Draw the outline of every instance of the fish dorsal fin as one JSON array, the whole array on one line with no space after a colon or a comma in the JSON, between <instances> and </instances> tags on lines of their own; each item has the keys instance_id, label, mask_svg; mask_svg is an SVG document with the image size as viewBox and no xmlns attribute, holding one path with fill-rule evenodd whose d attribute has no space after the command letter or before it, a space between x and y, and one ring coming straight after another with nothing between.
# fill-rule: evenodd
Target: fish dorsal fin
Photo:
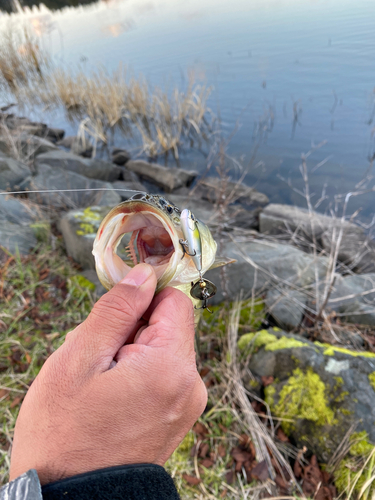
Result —
<instances>
[{"instance_id":1,"label":"fish dorsal fin","mask_svg":"<svg viewBox=\"0 0 375 500\"><path fill-rule=\"evenodd\" d=\"M234 259L220 256L216 256L214 262L209 269L211 270L213 269L237 262L237 261L238 260Z\"/></svg>"}]
</instances>

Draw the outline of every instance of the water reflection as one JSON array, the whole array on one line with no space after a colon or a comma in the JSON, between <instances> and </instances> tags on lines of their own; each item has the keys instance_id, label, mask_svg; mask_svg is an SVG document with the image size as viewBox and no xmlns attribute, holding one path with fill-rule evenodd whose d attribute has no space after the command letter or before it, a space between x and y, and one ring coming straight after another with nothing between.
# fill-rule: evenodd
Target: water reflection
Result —
<instances>
[{"instance_id":1,"label":"water reflection","mask_svg":"<svg viewBox=\"0 0 375 500\"><path fill-rule=\"evenodd\" d=\"M38 7L43 3L48 9L55 10L62 9L65 7L76 7L80 5L86 5L94 2L98 0L42 0L44 1L36 0L21 0L17 1L13 0L0 0L0 10L10 13L11 12L15 12L21 8L28 7L30 8L34 6Z\"/></svg>"},{"instance_id":2,"label":"water reflection","mask_svg":"<svg viewBox=\"0 0 375 500\"><path fill-rule=\"evenodd\" d=\"M290 180L296 188L302 189L299 167L302 153L310 150L312 145L325 140L327 144L313 154L311 168L330 158L313 173L312 188L318 200L324 184L329 195L353 189L367 173L375 151L374 102L375 65L371 63L375 53L375 12L373 0L230 0L116 0L92 2L62 2L45 0L47 6L1 17L8 17L19 23L27 21L50 49L58 62L71 69L85 61L84 68L87 73L102 65L112 72L120 62L130 67L134 75L144 74L150 83L165 88L183 86L191 69L198 80L213 85L214 89L209 105L221 117L223 134L229 137L235 129L228 153L245 164L251 159L254 145L258 139L256 164L263 167L251 169L247 179L269 195L272 201L302 204L303 200L279 178ZM362 200L367 213L373 212L374 198L373 194ZM71 6L79 3L88 5L56 11L51 10L57 5ZM59 123L73 133L69 124ZM22 5L32 5L32 0L25 0Z\"/></svg>"}]
</instances>

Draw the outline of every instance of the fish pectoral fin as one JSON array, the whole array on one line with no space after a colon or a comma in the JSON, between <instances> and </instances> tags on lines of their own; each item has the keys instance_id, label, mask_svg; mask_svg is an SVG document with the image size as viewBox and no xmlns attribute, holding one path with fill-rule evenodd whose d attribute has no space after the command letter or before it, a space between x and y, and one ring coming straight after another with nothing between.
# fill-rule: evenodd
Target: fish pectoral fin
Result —
<instances>
[{"instance_id":1,"label":"fish pectoral fin","mask_svg":"<svg viewBox=\"0 0 375 500\"><path fill-rule=\"evenodd\" d=\"M237 261L238 260L234 259L220 256L216 256L214 262L209 269L210 270L230 264L237 262Z\"/></svg>"}]
</instances>

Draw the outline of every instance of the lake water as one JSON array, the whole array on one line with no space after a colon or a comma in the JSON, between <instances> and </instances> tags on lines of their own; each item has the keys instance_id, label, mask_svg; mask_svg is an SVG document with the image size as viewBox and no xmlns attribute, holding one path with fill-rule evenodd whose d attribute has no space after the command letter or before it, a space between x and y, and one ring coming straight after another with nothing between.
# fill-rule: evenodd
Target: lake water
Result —
<instances>
[{"instance_id":1,"label":"lake water","mask_svg":"<svg viewBox=\"0 0 375 500\"><path fill-rule=\"evenodd\" d=\"M101 65L110 70L115 69L120 61L129 66L134 74L142 73L150 83L167 87L185 85L188 71L193 70L197 80L214 86L209 104L213 111L220 114L224 138L232 135L227 153L246 167L256 147L256 157L245 181L269 195L271 201L304 205L303 197L296 192L302 185L300 170L301 155L323 140L327 142L309 157L310 185L317 201L325 184L328 196L355 190L355 186L366 176L370 178L360 189L370 188L374 185L369 158L375 153L375 0L204 0L109 0L54 11L44 7L28 9L12 14L0 13L0 28L12 19L15 23L28 22L53 53L58 63L67 66L83 65L87 70ZM375 191L352 199L349 210L361 208L364 220L370 220L374 213ZM193 155L184 158L184 163L204 170L204 159ZM64 1L50 1L51 7L61 6ZM67 123L53 123L65 127L71 132ZM319 209L328 209L325 202ZM324 165L314 169L324 159Z\"/></svg>"}]
</instances>

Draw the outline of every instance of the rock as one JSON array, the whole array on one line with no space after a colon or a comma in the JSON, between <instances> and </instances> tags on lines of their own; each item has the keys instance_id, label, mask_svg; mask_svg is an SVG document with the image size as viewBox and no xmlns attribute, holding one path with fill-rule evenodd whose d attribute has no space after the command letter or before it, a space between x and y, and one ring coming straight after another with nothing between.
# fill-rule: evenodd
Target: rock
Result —
<instances>
[{"instance_id":1,"label":"rock","mask_svg":"<svg viewBox=\"0 0 375 500\"><path fill-rule=\"evenodd\" d=\"M287 289L278 289L274 288L269 290L268 291L265 300L266 305L270 314L282 328L291 329L295 329L300 325L303 318L305 309L307 302L307 295L297 290Z\"/></svg>"},{"instance_id":2,"label":"rock","mask_svg":"<svg viewBox=\"0 0 375 500\"><path fill-rule=\"evenodd\" d=\"M136 173L142 178L162 188L169 193L178 188L184 186L188 186L191 184L198 174L194 171L188 171L177 168L170 168L159 165L155 163L150 163L140 160L129 160L126 164L127 169Z\"/></svg>"},{"instance_id":3,"label":"rock","mask_svg":"<svg viewBox=\"0 0 375 500\"><path fill-rule=\"evenodd\" d=\"M237 262L225 267L225 286L228 297L232 300L239 295L241 291L247 296L266 291L275 285L293 288L305 288L311 286L315 281L315 275L320 281L325 278L328 262L327 257L316 257L305 253L293 246L254 238L255 232L244 232L242 236L237 236L234 241L222 239L218 254L230 258L237 259ZM224 298L222 288L221 269L217 268L207 273L207 278L218 285L218 293L213 298L211 303L220 303Z\"/></svg>"},{"instance_id":4,"label":"rock","mask_svg":"<svg viewBox=\"0 0 375 500\"><path fill-rule=\"evenodd\" d=\"M335 311L340 318L346 322L365 325L375 326L375 272L369 274L346 276L344 277L337 274L335 280L334 285L327 304L327 308Z\"/></svg>"},{"instance_id":5,"label":"rock","mask_svg":"<svg viewBox=\"0 0 375 500\"><path fill-rule=\"evenodd\" d=\"M65 132L63 129L55 128L50 128L48 127L46 132L44 136L47 140L49 140L53 142L61 141L63 138L65 134Z\"/></svg>"},{"instance_id":6,"label":"rock","mask_svg":"<svg viewBox=\"0 0 375 500\"><path fill-rule=\"evenodd\" d=\"M101 222L105 216L112 208L112 206L92 206L82 210L72 210L66 213L59 221L58 226L63 236L66 249L69 256L70 256L85 269L95 269L95 261L92 253L93 245L97 231ZM129 241L131 236L125 235L116 252L123 258L125 258L125 254L122 250Z\"/></svg>"},{"instance_id":7,"label":"rock","mask_svg":"<svg viewBox=\"0 0 375 500\"><path fill-rule=\"evenodd\" d=\"M93 150L93 146L90 143L82 144L82 142L78 140L77 140L72 143L71 151L72 153L83 157L90 158L92 157Z\"/></svg>"},{"instance_id":8,"label":"rock","mask_svg":"<svg viewBox=\"0 0 375 500\"><path fill-rule=\"evenodd\" d=\"M113 188L120 191L116 191L120 196L122 200L123 201L124 201L130 198L135 194L136 194L134 191L146 192L147 190L139 181L133 182L115 181L117 182L112 183Z\"/></svg>"},{"instance_id":9,"label":"rock","mask_svg":"<svg viewBox=\"0 0 375 500\"><path fill-rule=\"evenodd\" d=\"M347 266L357 273L370 273L375 272L375 242L366 236L362 229L356 226L351 225L344 229L343 235L338 254L338 259ZM328 254L330 253L333 246L333 231L329 229L322 234L322 245Z\"/></svg>"},{"instance_id":10,"label":"rock","mask_svg":"<svg viewBox=\"0 0 375 500\"><path fill-rule=\"evenodd\" d=\"M0 220L0 248L3 247L10 251L12 253L18 252L21 254L27 254L30 250L34 248L37 242L32 228L19 225L20 224L15 224L6 220Z\"/></svg>"},{"instance_id":11,"label":"rock","mask_svg":"<svg viewBox=\"0 0 375 500\"><path fill-rule=\"evenodd\" d=\"M38 155L58 150L58 149L53 143L46 139L36 136L34 136L23 133L16 139L16 143L21 152L22 156L32 158Z\"/></svg>"},{"instance_id":12,"label":"rock","mask_svg":"<svg viewBox=\"0 0 375 500\"><path fill-rule=\"evenodd\" d=\"M74 136L68 136L61 140L56 143L58 147L63 147L70 150L74 154L85 157L91 158L93 150L93 146L88 142L83 143L78 137Z\"/></svg>"},{"instance_id":13,"label":"rock","mask_svg":"<svg viewBox=\"0 0 375 500\"><path fill-rule=\"evenodd\" d=\"M30 193L29 198L33 201L58 208L65 208L86 207L94 203L102 206L109 205L114 206L120 202L121 198L112 188L110 183L93 179L89 179L83 176L67 170L60 169L56 167L53 168L47 165L39 164L38 169L38 175L31 178L30 189L35 190L56 190L56 192L48 193ZM84 191L58 192L58 190L69 190L81 189ZM106 190L100 191L89 191L96 189L104 188Z\"/></svg>"},{"instance_id":14,"label":"rock","mask_svg":"<svg viewBox=\"0 0 375 500\"><path fill-rule=\"evenodd\" d=\"M134 172L127 170L126 167L118 167L121 168L121 179L126 182L140 182L140 179L138 175Z\"/></svg>"},{"instance_id":15,"label":"rock","mask_svg":"<svg viewBox=\"0 0 375 500\"><path fill-rule=\"evenodd\" d=\"M341 443L352 425L357 424L356 431L366 431L371 442L375 443L375 360L375 354L367 352L358 352L332 346L328 344L312 343L300 337L287 334L281 331L264 330L255 334L246 334L239 339L238 344L245 357L251 355L248 367L256 377L274 377L273 381L264 388L265 399L273 415L282 419L281 426L285 433L294 440L298 448L306 446L309 452L317 455L319 461L326 463Z\"/></svg>"},{"instance_id":16,"label":"rock","mask_svg":"<svg viewBox=\"0 0 375 500\"><path fill-rule=\"evenodd\" d=\"M0 190L5 190L14 188L22 182L25 178L31 174L29 167L21 162L7 156L0 154Z\"/></svg>"},{"instance_id":17,"label":"rock","mask_svg":"<svg viewBox=\"0 0 375 500\"><path fill-rule=\"evenodd\" d=\"M48 140L23 132L19 134L17 133L0 137L0 152L8 156L27 158L32 158L39 154L59 149Z\"/></svg>"},{"instance_id":18,"label":"rock","mask_svg":"<svg viewBox=\"0 0 375 500\"><path fill-rule=\"evenodd\" d=\"M38 217L38 211L28 203L9 195L0 192L0 220L5 221L11 222L15 224L24 225L28 225Z\"/></svg>"},{"instance_id":19,"label":"rock","mask_svg":"<svg viewBox=\"0 0 375 500\"><path fill-rule=\"evenodd\" d=\"M126 164L131 158L131 156L129 152L123 149L119 149L117 148L112 151L112 162L120 166L122 166Z\"/></svg>"},{"instance_id":20,"label":"rock","mask_svg":"<svg viewBox=\"0 0 375 500\"><path fill-rule=\"evenodd\" d=\"M196 195L213 203L224 202L229 199L229 203L239 202L241 204L250 207L263 207L269 203L268 197L264 194L251 187L231 181L222 182L220 178L209 177L200 180L199 184L195 190Z\"/></svg>"},{"instance_id":21,"label":"rock","mask_svg":"<svg viewBox=\"0 0 375 500\"><path fill-rule=\"evenodd\" d=\"M38 171L39 165L48 165L54 168L58 168L71 171L89 178L110 182L117 180L121 174L121 168L104 160L92 159L85 159L72 153L67 152L60 150L56 151L52 151L38 156L35 161L35 166Z\"/></svg>"},{"instance_id":22,"label":"rock","mask_svg":"<svg viewBox=\"0 0 375 500\"><path fill-rule=\"evenodd\" d=\"M291 237L294 233L298 233L298 236L305 239L310 242L313 240L313 234L320 243L323 233L329 229L336 228L336 230L340 229L342 224L341 219L332 217L317 213L309 214L308 210L298 207L280 204L270 204L261 212L259 231L266 234L273 235L282 235ZM357 226L348 222L344 222L343 227L352 231L357 234L363 234L363 230Z\"/></svg>"},{"instance_id":23,"label":"rock","mask_svg":"<svg viewBox=\"0 0 375 500\"><path fill-rule=\"evenodd\" d=\"M77 137L75 136L67 136L63 138L63 139L56 142L56 146L65 148L70 150L77 139Z\"/></svg>"}]
</instances>

